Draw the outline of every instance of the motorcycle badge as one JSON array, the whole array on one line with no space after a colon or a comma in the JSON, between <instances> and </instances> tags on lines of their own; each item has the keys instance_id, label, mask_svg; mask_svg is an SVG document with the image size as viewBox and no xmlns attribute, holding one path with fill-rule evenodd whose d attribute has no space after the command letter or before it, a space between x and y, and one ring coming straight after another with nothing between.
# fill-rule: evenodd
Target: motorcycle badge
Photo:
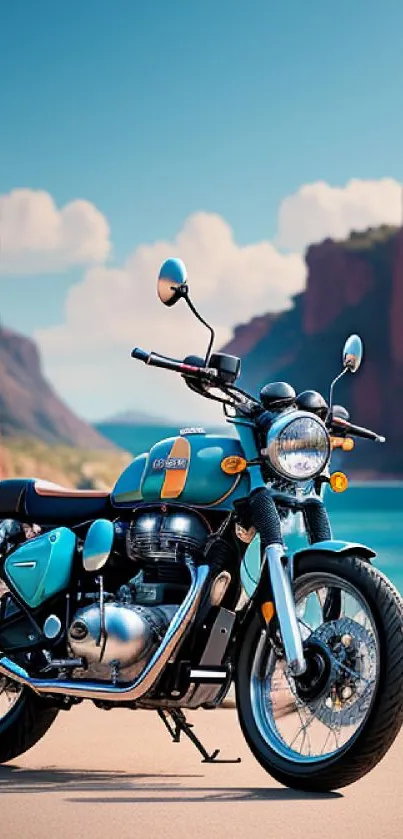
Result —
<instances>
[{"instance_id":1,"label":"motorcycle badge","mask_svg":"<svg viewBox=\"0 0 403 839\"><path fill-rule=\"evenodd\" d=\"M177 437L174 442L167 458L156 459L153 463L153 469L162 471L165 470L165 476L163 485L161 491L161 499L174 499L180 496L185 487L189 469L191 449L189 441L183 437Z\"/></svg>"}]
</instances>

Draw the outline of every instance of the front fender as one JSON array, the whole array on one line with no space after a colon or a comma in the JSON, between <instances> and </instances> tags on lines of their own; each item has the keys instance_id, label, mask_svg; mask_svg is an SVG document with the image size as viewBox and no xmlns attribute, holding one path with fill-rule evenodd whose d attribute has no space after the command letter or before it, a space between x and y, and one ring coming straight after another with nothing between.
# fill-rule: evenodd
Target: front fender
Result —
<instances>
[{"instance_id":1,"label":"front fender","mask_svg":"<svg viewBox=\"0 0 403 839\"><path fill-rule=\"evenodd\" d=\"M332 540L334 539L314 543L303 549L296 552L293 558L294 565L303 557L315 552L341 555L346 557L351 556L357 556L369 561L377 555L374 551L366 546L359 543L346 542L341 540Z\"/></svg>"}]
</instances>

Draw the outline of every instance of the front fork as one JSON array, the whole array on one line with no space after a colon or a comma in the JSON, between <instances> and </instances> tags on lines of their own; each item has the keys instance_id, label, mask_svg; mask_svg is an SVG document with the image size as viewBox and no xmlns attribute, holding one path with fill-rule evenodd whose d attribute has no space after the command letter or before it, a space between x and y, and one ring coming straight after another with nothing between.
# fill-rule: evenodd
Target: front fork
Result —
<instances>
[{"instance_id":1,"label":"front fork","mask_svg":"<svg viewBox=\"0 0 403 839\"><path fill-rule=\"evenodd\" d=\"M291 577L287 565L284 561L284 545L279 543L268 546L264 552L264 561L266 562L271 584L274 602L286 659L288 665L293 675L300 676L306 671L306 664L302 640L297 615Z\"/></svg>"},{"instance_id":2,"label":"front fork","mask_svg":"<svg viewBox=\"0 0 403 839\"><path fill-rule=\"evenodd\" d=\"M280 519L274 501L268 490L263 488L254 492L249 501L249 509L252 524L259 533L264 550L264 561L267 565L267 570L271 585L273 599L287 663L294 676L300 676L305 672L306 666L301 635L297 617L291 577L285 558L284 546L282 540Z\"/></svg>"}]
</instances>

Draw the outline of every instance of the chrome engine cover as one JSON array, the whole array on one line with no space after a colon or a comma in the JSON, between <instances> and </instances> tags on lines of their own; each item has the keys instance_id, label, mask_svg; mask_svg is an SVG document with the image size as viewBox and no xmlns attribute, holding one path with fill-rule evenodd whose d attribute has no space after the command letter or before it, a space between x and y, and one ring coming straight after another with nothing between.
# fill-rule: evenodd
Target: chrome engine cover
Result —
<instances>
[{"instance_id":1,"label":"chrome engine cover","mask_svg":"<svg viewBox=\"0 0 403 839\"><path fill-rule=\"evenodd\" d=\"M126 682L134 678L144 667L160 643L178 607L174 605L147 607L123 604L116 601L104 603L104 619L101 621L101 608L98 602L77 611L68 631L68 639L69 653L72 657L85 659L87 667L80 675L86 678L93 677L110 681L111 676L118 681Z\"/></svg>"},{"instance_id":2,"label":"chrome engine cover","mask_svg":"<svg viewBox=\"0 0 403 839\"><path fill-rule=\"evenodd\" d=\"M207 522L201 514L185 509L163 511L159 508L152 507L146 511L142 510L132 519L126 536L126 548L129 558L133 560L144 560L154 564L160 561L169 561L174 562L178 560L178 548L193 556L202 553L211 531Z\"/></svg>"}]
</instances>

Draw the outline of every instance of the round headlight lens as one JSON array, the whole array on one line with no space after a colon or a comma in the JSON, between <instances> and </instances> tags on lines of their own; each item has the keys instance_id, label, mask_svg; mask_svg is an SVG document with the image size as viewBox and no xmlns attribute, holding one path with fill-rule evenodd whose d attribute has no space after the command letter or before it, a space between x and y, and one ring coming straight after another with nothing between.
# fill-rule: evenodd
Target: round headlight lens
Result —
<instances>
[{"instance_id":1,"label":"round headlight lens","mask_svg":"<svg viewBox=\"0 0 403 839\"><path fill-rule=\"evenodd\" d=\"M262 452L268 456L273 467L281 476L296 480L308 480L317 476L323 471L330 457L330 441L328 433L324 425L318 418L307 415L300 415L284 423L284 418L273 425L269 431L267 448Z\"/></svg>"}]
</instances>

